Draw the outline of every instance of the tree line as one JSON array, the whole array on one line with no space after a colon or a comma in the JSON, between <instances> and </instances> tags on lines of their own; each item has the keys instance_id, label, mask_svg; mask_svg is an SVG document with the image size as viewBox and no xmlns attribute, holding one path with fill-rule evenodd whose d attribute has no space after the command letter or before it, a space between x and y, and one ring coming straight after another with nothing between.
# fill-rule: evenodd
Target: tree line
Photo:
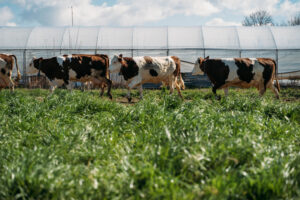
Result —
<instances>
[{"instance_id":1,"label":"tree line","mask_svg":"<svg viewBox=\"0 0 300 200\"><path fill-rule=\"evenodd\" d=\"M290 19L288 22L280 24L275 24L273 19L270 13L264 10L260 10L250 14L249 16L245 16L244 20L242 21L242 25L245 26L263 26L267 25L276 26L287 26L285 25L295 26L300 25L300 13L299 13Z\"/></svg>"}]
</instances>

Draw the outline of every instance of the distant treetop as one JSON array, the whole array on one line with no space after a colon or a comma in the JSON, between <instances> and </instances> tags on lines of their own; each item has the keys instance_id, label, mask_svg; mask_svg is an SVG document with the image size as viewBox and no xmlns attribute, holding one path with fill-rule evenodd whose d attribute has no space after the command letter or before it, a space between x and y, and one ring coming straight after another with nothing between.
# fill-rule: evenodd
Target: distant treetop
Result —
<instances>
[{"instance_id":1,"label":"distant treetop","mask_svg":"<svg viewBox=\"0 0 300 200\"><path fill-rule=\"evenodd\" d=\"M274 25L274 23L272 17L268 12L264 10L260 10L252 13L248 16L245 17L242 23L244 27L245 26L259 26L270 25Z\"/></svg>"}]
</instances>

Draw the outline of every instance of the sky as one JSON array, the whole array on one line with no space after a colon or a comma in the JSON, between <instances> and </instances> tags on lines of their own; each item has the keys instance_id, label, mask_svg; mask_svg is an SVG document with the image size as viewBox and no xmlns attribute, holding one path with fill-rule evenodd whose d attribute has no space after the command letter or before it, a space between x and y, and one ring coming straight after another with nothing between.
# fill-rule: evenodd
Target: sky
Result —
<instances>
[{"instance_id":1,"label":"sky","mask_svg":"<svg viewBox=\"0 0 300 200\"><path fill-rule=\"evenodd\" d=\"M289 20L300 12L300 0L106 0L11 0L0 0L0 26L20 26L24 27L31 26L69 26L72 24L71 5L73 9L74 26L197 26L201 25L214 26L239 26L246 15L259 10L266 10L272 15L273 19L276 24L281 24Z\"/></svg>"}]
</instances>

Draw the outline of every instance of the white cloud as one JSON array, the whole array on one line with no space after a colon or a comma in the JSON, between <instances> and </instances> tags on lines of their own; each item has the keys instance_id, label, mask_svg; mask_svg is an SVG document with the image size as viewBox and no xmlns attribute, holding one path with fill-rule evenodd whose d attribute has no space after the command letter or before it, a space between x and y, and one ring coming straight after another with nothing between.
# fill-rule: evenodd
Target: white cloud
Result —
<instances>
[{"instance_id":1,"label":"white cloud","mask_svg":"<svg viewBox=\"0 0 300 200\"><path fill-rule=\"evenodd\" d=\"M0 7L0 11L1 15L0 20L0 26L9 26L14 25L16 24L10 21L14 18L14 16L9 7L5 6L6 7Z\"/></svg>"},{"instance_id":2,"label":"white cloud","mask_svg":"<svg viewBox=\"0 0 300 200\"><path fill-rule=\"evenodd\" d=\"M213 18L213 19L209 21L204 25L211 26L241 26L241 23L235 22L225 21L221 18Z\"/></svg>"},{"instance_id":3,"label":"white cloud","mask_svg":"<svg viewBox=\"0 0 300 200\"><path fill-rule=\"evenodd\" d=\"M298 14L299 12L300 14L300 2L298 2L292 3L291 1L287 0L285 0L280 6L279 11L278 9L278 14L285 16L288 18L290 18Z\"/></svg>"},{"instance_id":4,"label":"white cloud","mask_svg":"<svg viewBox=\"0 0 300 200\"><path fill-rule=\"evenodd\" d=\"M260 10L265 10L271 13L271 14L276 12L278 4L280 3L280 0L242 0L244 1L238 0L218 0L218 5L222 5L221 6L230 10L234 10L241 13L245 15L248 15L253 12Z\"/></svg>"},{"instance_id":5,"label":"white cloud","mask_svg":"<svg viewBox=\"0 0 300 200\"><path fill-rule=\"evenodd\" d=\"M135 0L119 0L116 4L109 6L105 3L101 5L93 5L91 0L69 0L65 1L57 0L14 0L17 1L22 2L26 1L24 5L26 8L23 14L23 19L27 21L35 21L43 25L70 25L71 17L70 5L73 4L74 12L74 19L75 25L121 25L126 26L146 24L148 22L158 21L174 15L197 16L207 16L219 12L219 9L207 0L142 0L137 1Z\"/></svg>"},{"instance_id":6,"label":"white cloud","mask_svg":"<svg viewBox=\"0 0 300 200\"><path fill-rule=\"evenodd\" d=\"M12 22L8 22L7 21L6 26L17 26L16 23Z\"/></svg>"},{"instance_id":7,"label":"white cloud","mask_svg":"<svg viewBox=\"0 0 300 200\"><path fill-rule=\"evenodd\" d=\"M248 15L252 12L263 9L269 11L273 17L278 16L287 20L296 13L300 11L300 2L293 2L290 0L204 0L117 0L112 6L105 3L98 5L93 4L93 0L3 0L15 4L20 7L22 13L18 20L18 24L27 24L53 26L64 26L71 25L71 15L70 6L73 5L74 13L74 24L84 26L108 25L117 26L147 25L149 23L157 22L171 19L173 16L178 17L192 16L196 19L202 22L206 19L210 20L206 25L241 25L235 21L242 21L244 15ZM1 15L0 25L14 25L12 12L6 7L4 7L10 11L6 11L6 18ZM224 21L221 17L225 12L229 17L234 16L228 21ZM7 16L10 16L9 20Z\"/></svg>"}]
</instances>

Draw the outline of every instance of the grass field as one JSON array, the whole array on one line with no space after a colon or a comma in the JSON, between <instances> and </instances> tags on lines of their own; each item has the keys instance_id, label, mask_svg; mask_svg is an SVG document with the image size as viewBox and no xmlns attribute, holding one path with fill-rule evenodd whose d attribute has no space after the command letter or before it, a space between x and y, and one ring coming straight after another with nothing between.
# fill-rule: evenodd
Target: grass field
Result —
<instances>
[{"instance_id":1,"label":"grass field","mask_svg":"<svg viewBox=\"0 0 300 200\"><path fill-rule=\"evenodd\" d=\"M97 91L89 92L57 90L50 97L48 90L32 90L18 89L14 94L6 90L0 92L0 199L210 199L300 199L300 89L282 89L281 100L276 100L270 91L261 99L256 90L230 90L229 97L217 101L208 89L183 90L185 101L181 101L176 94L169 96L167 90L145 90L144 100L137 102L138 92L134 91L134 104L125 103L126 90L113 90L114 101L110 101L107 97L99 99Z\"/></svg>"}]
</instances>

